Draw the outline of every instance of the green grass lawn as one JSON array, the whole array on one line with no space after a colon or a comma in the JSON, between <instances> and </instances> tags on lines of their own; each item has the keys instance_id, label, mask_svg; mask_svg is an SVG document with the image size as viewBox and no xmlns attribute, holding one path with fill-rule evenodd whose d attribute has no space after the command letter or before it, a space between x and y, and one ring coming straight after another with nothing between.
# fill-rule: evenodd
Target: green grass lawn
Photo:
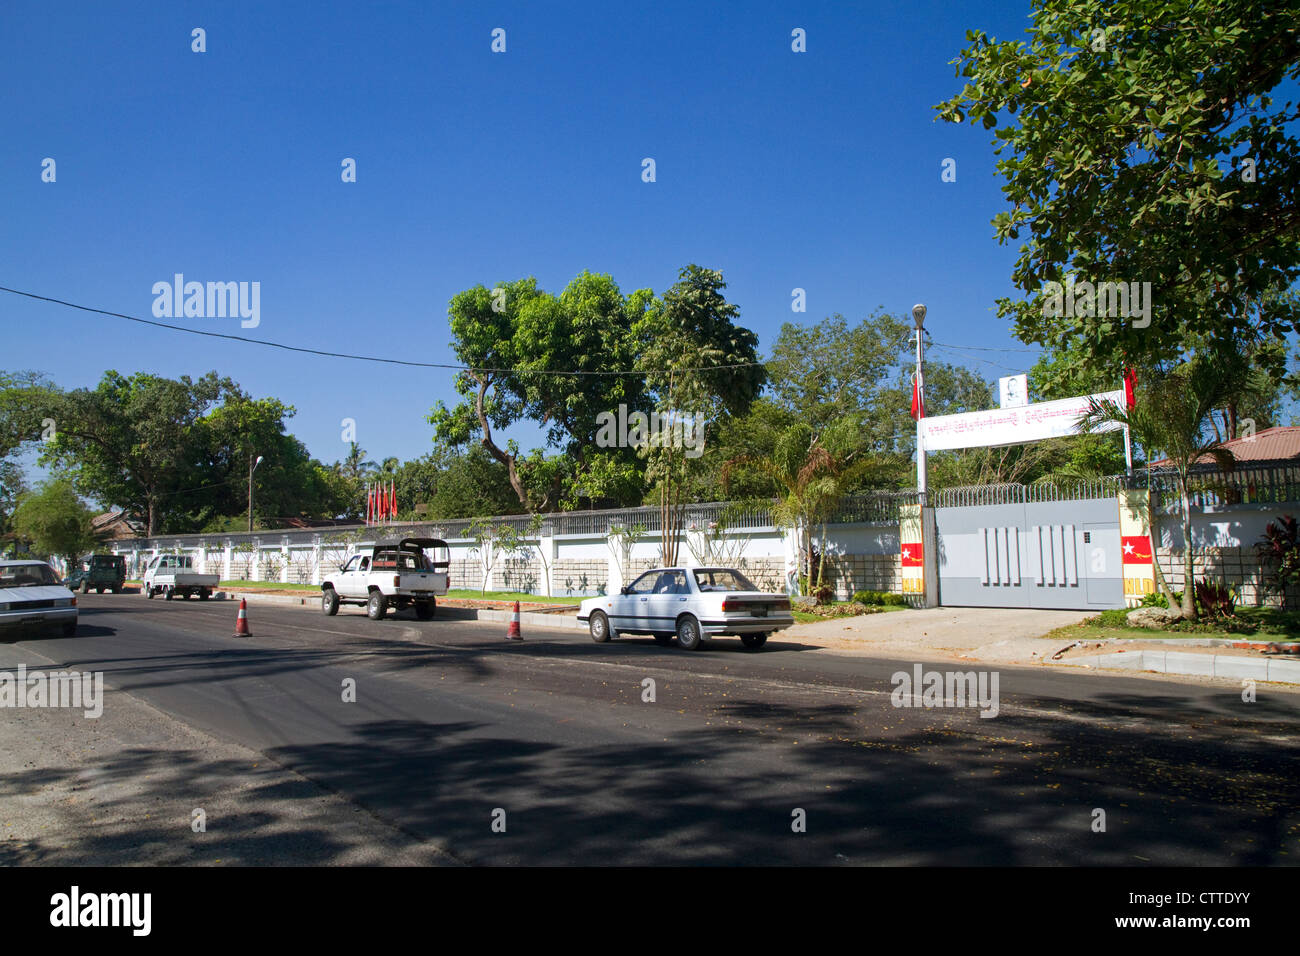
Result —
<instances>
[{"instance_id":1,"label":"green grass lawn","mask_svg":"<svg viewBox=\"0 0 1300 956\"><path fill-rule=\"evenodd\" d=\"M1214 638L1279 642L1300 640L1300 612L1266 608L1245 607L1236 609L1233 619L1213 621L1180 622L1160 631L1128 626L1125 618L1129 609L1108 610L1079 624L1056 629L1044 636L1063 643L1075 640L1124 639L1157 640L1179 638Z\"/></svg>"}]
</instances>

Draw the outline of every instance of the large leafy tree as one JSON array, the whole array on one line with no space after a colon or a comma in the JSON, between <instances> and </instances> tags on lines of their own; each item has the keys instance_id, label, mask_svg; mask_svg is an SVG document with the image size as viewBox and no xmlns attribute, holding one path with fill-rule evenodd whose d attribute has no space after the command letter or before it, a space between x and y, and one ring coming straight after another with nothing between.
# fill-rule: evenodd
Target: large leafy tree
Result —
<instances>
[{"instance_id":1,"label":"large leafy tree","mask_svg":"<svg viewBox=\"0 0 1300 956\"><path fill-rule=\"evenodd\" d=\"M647 481L653 485L660 509L664 564L675 565L685 506L692 483L691 473L701 470L703 458L687 455L689 442L680 429L689 428L693 435L707 434L707 429L724 416L738 416L747 412L768 378L758 359L756 334L738 324L740 309L725 298L726 284L720 272L692 264L680 270L678 281L665 292L660 308L648 308L633 330L641 345L635 368L642 374L661 420L669 423L645 448Z\"/></svg>"},{"instance_id":2,"label":"large leafy tree","mask_svg":"<svg viewBox=\"0 0 1300 956\"><path fill-rule=\"evenodd\" d=\"M93 513L77 495L70 482L61 478L42 483L38 488L22 497L13 516L14 533L31 542L39 553L64 557L70 563L75 562L78 555L92 548L95 542L92 526Z\"/></svg>"},{"instance_id":3,"label":"large leafy tree","mask_svg":"<svg viewBox=\"0 0 1300 956\"><path fill-rule=\"evenodd\" d=\"M1000 41L974 29L955 64L966 83L961 92L935 108L949 122L975 121L993 130L1009 210L992 221L999 242L1022 242L1012 279L1029 298L999 300L1000 314L1011 317L1021 340L1052 345L1085 344L1090 361L1113 372L1124 362L1182 353L1189 334L1205 338L1216 351L1235 328L1249 326L1278 336L1296 327L1296 302L1268 292L1289 287L1300 273L1300 156L1296 103L1274 101L1281 86L1300 77L1300 8L1293 4L1260 5L1252 0L1035 0L1028 41ZM1077 311L1070 318L1044 309L1043 283L1065 280L1068 273L1086 281L1151 282L1153 305L1148 328L1138 321Z\"/></svg>"},{"instance_id":4,"label":"large leafy tree","mask_svg":"<svg viewBox=\"0 0 1300 956\"><path fill-rule=\"evenodd\" d=\"M650 404L639 376L608 373L631 371L637 344L632 332L654 300L648 289L625 297L610 276L583 272L557 297L538 288L534 277L501 284L491 289L480 284L453 297L448 311L456 356L470 369L457 375L456 385L464 400L450 410L440 403L429 416L439 442L461 447L475 440L507 470L509 481L521 506L534 511L555 507L567 498L585 470L612 472L608 460L636 461L630 449L602 449L595 446L599 415L625 404L630 411L647 410ZM562 453L549 458L540 450L523 456L514 442L500 442L497 434L527 419L545 427L547 444ZM631 490L625 483L613 491L623 497Z\"/></svg>"},{"instance_id":5,"label":"large leafy tree","mask_svg":"<svg viewBox=\"0 0 1300 956\"><path fill-rule=\"evenodd\" d=\"M855 422L865 455L871 456L876 466L861 473L857 486L902 488L914 485L915 424L910 416L913 360L912 325L879 310L853 325L838 313L812 325L783 324L766 367L769 374L768 391L755 402L749 415L720 422L717 462L738 461L729 474L729 489L743 496L772 496L782 492L770 474L742 462L774 453L778 439L796 421L809 425L816 436L832 425L847 420ZM989 383L966 367L930 360L926 366L927 410L932 415L986 409L993 403ZM715 497L724 493L716 484L707 492ZM948 452L931 458L952 457Z\"/></svg>"},{"instance_id":6,"label":"large leafy tree","mask_svg":"<svg viewBox=\"0 0 1300 956\"><path fill-rule=\"evenodd\" d=\"M25 447L48 436L58 389L44 376L37 372L0 372L0 533L10 533L13 512L19 498L28 490L19 457Z\"/></svg>"},{"instance_id":7,"label":"large leafy tree","mask_svg":"<svg viewBox=\"0 0 1300 956\"><path fill-rule=\"evenodd\" d=\"M173 503L177 493L198 487L209 474L204 467L208 435L203 424L204 416L218 404L223 393L233 388L233 382L212 372L195 381L187 376L171 380L147 373L125 376L109 370L95 389L78 389L63 395L58 405L56 438L46 445L40 462L64 469L78 491L102 502L117 504L144 517L148 535L161 531L165 513L184 506Z\"/></svg>"}]
</instances>

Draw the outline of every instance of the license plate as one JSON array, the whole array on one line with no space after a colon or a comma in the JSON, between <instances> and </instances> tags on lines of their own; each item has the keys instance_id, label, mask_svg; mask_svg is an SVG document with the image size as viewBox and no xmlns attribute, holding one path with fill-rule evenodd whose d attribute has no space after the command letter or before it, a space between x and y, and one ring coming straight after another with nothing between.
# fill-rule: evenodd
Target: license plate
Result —
<instances>
[{"instance_id":1,"label":"license plate","mask_svg":"<svg viewBox=\"0 0 1300 956\"><path fill-rule=\"evenodd\" d=\"M768 615L768 608L765 606L757 606L753 608L752 615L758 617L764 617Z\"/></svg>"},{"instance_id":2,"label":"license plate","mask_svg":"<svg viewBox=\"0 0 1300 956\"><path fill-rule=\"evenodd\" d=\"M34 616L27 616L20 619L20 624L37 624L42 623L45 619L41 616L38 615Z\"/></svg>"}]
</instances>

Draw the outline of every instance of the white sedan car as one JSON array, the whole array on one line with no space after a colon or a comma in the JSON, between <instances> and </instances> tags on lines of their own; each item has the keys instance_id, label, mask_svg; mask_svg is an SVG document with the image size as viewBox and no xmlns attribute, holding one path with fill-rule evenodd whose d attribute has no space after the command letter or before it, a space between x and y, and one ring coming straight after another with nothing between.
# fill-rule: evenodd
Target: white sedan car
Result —
<instances>
[{"instance_id":1,"label":"white sedan car","mask_svg":"<svg viewBox=\"0 0 1300 956\"><path fill-rule=\"evenodd\" d=\"M577 620L588 623L592 639L601 644L622 633L652 634L658 644L669 645L675 635L682 649L697 650L705 640L722 635L739 635L747 648L761 648L771 633L794 625L789 597L760 591L741 572L726 568L674 568L658 568L644 573L618 594L588 599L581 603Z\"/></svg>"},{"instance_id":2,"label":"white sedan car","mask_svg":"<svg viewBox=\"0 0 1300 956\"><path fill-rule=\"evenodd\" d=\"M78 613L76 596L60 580L52 568L45 562L34 560L0 561L0 626L15 627L57 627L65 637L75 636L77 627Z\"/></svg>"}]
</instances>

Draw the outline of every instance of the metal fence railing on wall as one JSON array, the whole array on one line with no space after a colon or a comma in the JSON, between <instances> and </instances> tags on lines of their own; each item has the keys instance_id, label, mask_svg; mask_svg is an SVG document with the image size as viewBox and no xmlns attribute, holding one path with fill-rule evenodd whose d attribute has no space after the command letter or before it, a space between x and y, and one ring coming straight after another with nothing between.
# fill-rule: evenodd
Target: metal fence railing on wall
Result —
<instances>
[{"instance_id":1,"label":"metal fence railing on wall","mask_svg":"<svg viewBox=\"0 0 1300 956\"><path fill-rule=\"evenodd\" d=\"M937 507L983 506L1078 500L1115 497L1126 480L1122 475L1093 479L1069 479L1053 481L1041 481L1030 484L1011 483L943 488L931 493L931 503Z\"/></svg>"},{"instance_id":2,"label":"metal fence railing on wall","mask_svg":"<svg viewBox=\"0 0 1300 956\"><path fill-rule=\"evenodd\" d=\"M1273 504L1300 501L1300 463L1278 462L1240 463L1229 472L1212 465L1195 467L1188 477L1189 498L1193 508L1215 508L1245 504ZM1135 472L1135 486L1152 488L1159 510L1167 514L1181 512L1181 506L1176 473L1171 469Z\"/></svg>"}]
</instances>

